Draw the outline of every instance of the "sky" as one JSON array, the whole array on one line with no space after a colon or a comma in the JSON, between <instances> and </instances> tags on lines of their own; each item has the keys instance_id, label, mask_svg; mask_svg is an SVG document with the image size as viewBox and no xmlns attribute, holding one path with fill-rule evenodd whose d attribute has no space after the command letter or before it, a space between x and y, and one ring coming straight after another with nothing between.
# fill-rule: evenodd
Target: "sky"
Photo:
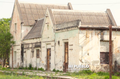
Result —
<instances>
[{"instance_id":1,"label":"sky","mask_svg":"<svg viewBox=\"0 0 120 79\"><path fill-rule=\"evenodd\" d=\"M78 10L93 11L106 11L106 9L110 9L116 22L119 27L120 25L120 0L17 0L20 2L25 2L34 3L43 4L41 3L46 4L54 4L67 5L68 1L69 2L71 3L74 10ZM3 18L10 18L12 14L14 4L15 0L0 0L0 11L1 9L0 14L0 19Z\"/></svg>"}]
</instances>

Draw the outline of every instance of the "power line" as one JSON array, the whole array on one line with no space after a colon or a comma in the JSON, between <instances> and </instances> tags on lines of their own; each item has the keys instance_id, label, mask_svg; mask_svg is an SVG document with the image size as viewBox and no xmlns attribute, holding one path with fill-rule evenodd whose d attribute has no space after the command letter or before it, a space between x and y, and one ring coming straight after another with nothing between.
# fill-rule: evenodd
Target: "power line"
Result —
<instances>
[{"instance_id":1,"label":"power line","mask_svg":"<svg viewBox=\"0 0 120 79\"><path fill-rule=\"evenodd\" d=\"M87 3L79 4L71 4L74 5L103 5L116 4L120 4L120 2L116 2L114 3L91 3L85 4ZM0 1L0 3L14 3L14 2L2 1ZM60 4L63 5L67 5L65 4Z\"/></svg>"}]
</instances>

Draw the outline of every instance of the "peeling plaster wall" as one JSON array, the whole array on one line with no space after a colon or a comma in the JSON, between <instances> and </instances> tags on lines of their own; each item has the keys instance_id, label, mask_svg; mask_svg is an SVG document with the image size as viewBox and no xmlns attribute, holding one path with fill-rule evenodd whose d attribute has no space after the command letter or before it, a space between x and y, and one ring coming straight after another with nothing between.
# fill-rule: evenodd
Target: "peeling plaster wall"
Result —
<instances>
[{"instance_id":1,"label":"peeling plaster wall","mask_svg":"<svg viewBox=\"0 0 120 79\"><path fill-rule=\"evenodd\" d=\"M107 46L109 42L105 43L107 42L100 42L101 38L101 31L95 30L80 30L79 36L79 40L80 52L79 51L80 55L80 60L81 60L80 64L89 64L92 71L93 70L97 71L101 70L104 71L108 68L108 64L100 64L100 51L109 52L109 46ZM112 41L113 48L112 46L113 54L113 63L114 65L114 61L117 60L120 66L120 53L119 49L120 45L119 43L120 37L120 32L118 31L113 31L112 34L112 39L113 43ZM103 31L104 35L103 33L103 40L101 41L109 41L109 31ZM103 47L100 46L102 45Z\"/></svg>"},{"instance_id":2,"label":"peeling plaster wall","mask_svg":"<svg viewBox=\"0 0 120 79\"><path fill-rule=\"evenodd\" d=\"M15 5L12 18L10 29L10 33L13 35L13 39L15 42L14 46L13 47L13 57L16 57L15 56L14 52L16 51L17 58L16 59L17 59L15 63L15 59L13 58L13 66L14 64L13 68L14 67L20 66L19 65L21 61L19 60L21 60L20 55L21 47L20 43L21 45L21 22L20 17L18 11L18 7L17 9L16 3ZM12 52L11 50L10 57L10 67L12 67ZM17 23L16 33L15 31L15 23Z\"/></svg>"},{"instance_id":3,"label":"peeling plaster wall","mask_svg":"<svg viewBox=\"0 0 120 79\"><path fill-rule=\"evenodd\" d=\"M34 50L34 56L32 58L32 52L30 51L32 51L31 47L32 47L32 43L41 42L41 38L37 38L35 39L23 40L23 43L28 43L29 44L29 48L28 49L24 49L24 53L25 51L24 55L24 59L23 63L24 61L23 66L25 67L29 67L29 64L33 65L31 66L34 67L40 68L41 58L41 49L42 48L38 47L33 48ZM39 49L39 58L36 57L36 49Z\"/></svg>"},{"instance_id":4,"label":"peeling plaster wall","mask_svg":"<svg viewBox=\"0 0 120 79\"><path fill-rule=\"evenodd\" d=\"M63 70L64 58L64 42L68 42L68 57L69 55L68 60L68 65L79 65L79 50L80 52L79 47L79 38L78 40L79 36L79 30L77 29L72 30L74 29L70 30L65 30L61 32L56 32L55 37L56 44L56 48L55 63L55 68L58 70ZM58 43L59 40L59 45Z\"/></svg>"},{"instance_id":5,"label":"peeling plaster wall","mask_svg":"<svg viewBox=\"0 0 120 79\"><path fill-rule=\"evenodd\" d=\"M41 45L43 45L41 47L42 51L41 49L42 55L41 62L42 60L41 66L42 68L47 69L47 49L50 48L51 50L51 55L50 60L49 60L51 64L50 65L50 70L53 70L55 67L55 47L54 49L55 45L54 40L55 42L54 37L54 33L52 21L50 17L50 15L48 11L47 10L46 15L49 15L43 19L46 19L44 21L44 25L42 31Z\"/></svg>"}]
</instances>

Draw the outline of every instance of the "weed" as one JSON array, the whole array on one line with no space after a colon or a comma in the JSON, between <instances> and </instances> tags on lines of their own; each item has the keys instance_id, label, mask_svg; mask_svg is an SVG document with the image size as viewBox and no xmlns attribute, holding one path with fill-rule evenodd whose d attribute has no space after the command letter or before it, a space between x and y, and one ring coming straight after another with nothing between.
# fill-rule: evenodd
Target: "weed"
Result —
<instances>
[{"instance_id":1,"label":"weed","mask_svg":"<svg viewBox=\"0 0 120 79\"><path fill-rule=\"evenodd\" d=\"M38 70L44 71L45 70L41 67L42 68L38 68Z\"/></svg>"},{"instance_id":2,"label":"weed","mask_svg":"<svg viewBox=\"0 0 120 79\"><path fill-rule=\"evenodd\" d=\"M101 76L105 75L109 75L109 73L107 72L97 72L97 74Z\"/></svg>"}]
</instances>

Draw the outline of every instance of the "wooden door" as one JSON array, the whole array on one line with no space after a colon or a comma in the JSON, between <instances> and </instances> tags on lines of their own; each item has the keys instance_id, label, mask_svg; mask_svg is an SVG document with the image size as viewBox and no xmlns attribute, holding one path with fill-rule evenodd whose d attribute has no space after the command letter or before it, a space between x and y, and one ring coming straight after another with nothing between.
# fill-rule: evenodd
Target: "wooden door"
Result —
<instances>
[{"instance_id":1,"label":"wooden door","mask_svg":"<svg viewBox=\"0 0 120 79\"><path fill-rule=\"evenodd\" d=\"M51 49L49 49L51 48L47 49L47 68L48 72L50 69L51 61L50 63L51 55Z\"/></svg>"},{"instance_id":2,"label":"wooden door","mask_svg":"<svg viewBox=\"0 0 120 79\"><path fill-rule=\"evenodd\" d=\"M65 73L68 69L68 42L65 42L64 45L64 63L63 70Z\"/></svg>"}]
</instances>

